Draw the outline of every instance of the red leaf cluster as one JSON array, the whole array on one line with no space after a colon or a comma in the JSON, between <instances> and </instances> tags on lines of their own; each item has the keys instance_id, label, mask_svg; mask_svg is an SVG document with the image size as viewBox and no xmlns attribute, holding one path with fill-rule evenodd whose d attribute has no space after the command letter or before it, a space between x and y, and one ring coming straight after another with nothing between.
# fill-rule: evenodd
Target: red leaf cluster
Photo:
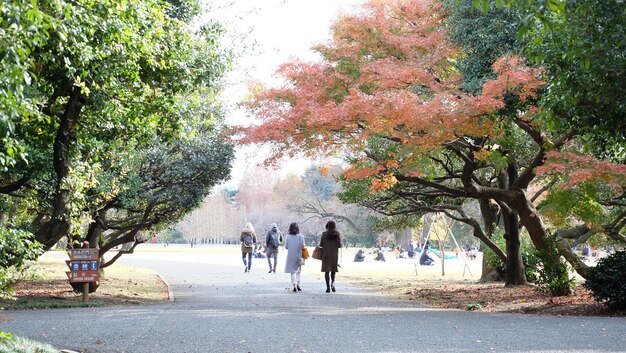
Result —
<instances>
[{"instance_id":1,"label":"red leaf cluster","mask_svg":"<svg viewBox=\"0 0 626 353\"><path fill-rule=\"evenodd\" d=\"M332 27L333 35L330 42L316 47L325 60L321 63L290 62L281 66L277 73L284 78L285 85L257 91L247 106L260 120L260 124L240 129L245 137L241 143L258 143L271 142L276 148L275 158L280 158L284 153L325 154L339 152L362 158L368 147L368 139L375 136L396 142L402 150L403 160L397 167L408 175L420 173L414 162L419 156L439 150L444 143L456 140L460 137L494 136L496 124L484 116L504 106L503 98L507 92L517 94L522 101L536 96L536 92L543 84L538 78L539 71L526 67L520 59L513 57L502 58L493 67L499 75L494 81L485 84L484 95L477 97L462 93L458 86L460 78L453 65L459 50L448 41L442 21L444 16L440 3L432 0L371 0L358 14L341 17ZM348 175L352 178L365 178L382 172L389 173L387 161L378 161L382 168L356 166ZM394 184L392 178L380 176L373 189Z\"/></svg>"},{"instance_id":2,"label":"red leaf cluster","mask_svg":"<svg viewBox=\"0 0 626 353\"><path fill-rule=\"evenodd\" d=\"M542 166L537 168L538 175L558 175L565 180L561 188L572 188L579 184L589 182L602 183L606 184L615 190L616 194L622 194L626 189L626 165L622 164L616 164L606 161L601 161L590 155L583 155L568 151L551 151L546 154L546 163Z\"/></svg>"}]
</instances>

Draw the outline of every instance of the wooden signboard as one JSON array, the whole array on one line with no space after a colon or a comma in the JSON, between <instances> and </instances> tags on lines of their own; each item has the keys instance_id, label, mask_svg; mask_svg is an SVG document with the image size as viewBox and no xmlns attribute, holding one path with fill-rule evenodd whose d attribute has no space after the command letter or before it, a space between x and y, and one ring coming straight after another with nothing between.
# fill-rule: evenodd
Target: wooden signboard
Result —
<instances>
[{"instance_id":1,"label":"wooden signboard","mask_svg":"<svg viewBox=\"0 0 626 353\"><path fill-rule=\"evenodd\" d=\"M89 283L99 281L99 250L94 248L82 248L80 249L73 249L69 251L70 260L65 260L70 270L66 272L70 283L83 283L83 301L88 301Z\"/></svg>"},{"instance_id":2,"label":"wooden signboard","mask_svg":"<svg viewBox=\"0 0 626 353\"><path fill-rule=\"evenodd\" d=\"M67 274L70 282L95 282L99 280L99 258L98 249L92 248L88 248L84 249L74 249L69 251L70 260L67 260L66 262L70 270Z\"/></svg>"}]
</instances>

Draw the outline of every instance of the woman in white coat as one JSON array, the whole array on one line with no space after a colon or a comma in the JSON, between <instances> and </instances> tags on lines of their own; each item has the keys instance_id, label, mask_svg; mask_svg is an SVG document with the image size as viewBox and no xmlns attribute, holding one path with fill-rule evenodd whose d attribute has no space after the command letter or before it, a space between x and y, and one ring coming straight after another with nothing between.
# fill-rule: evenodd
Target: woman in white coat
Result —
<instances>
[{"instance_id":1,"label":"woman in white coat","mask_svg":"<svg viewBox=\"0 0 626 353\"><path fill-rule=\"evenodd\" d=\"M285 273L291 273L291 281L293 288L293 292L301 291L300 283L301 265L302 250L305 246L304 241L304 237L299 232L299 226L295 223L291 223L289 227L288 234L285 240L285 247L288 251L285 267Z\"/></svg>"}]
</instances>

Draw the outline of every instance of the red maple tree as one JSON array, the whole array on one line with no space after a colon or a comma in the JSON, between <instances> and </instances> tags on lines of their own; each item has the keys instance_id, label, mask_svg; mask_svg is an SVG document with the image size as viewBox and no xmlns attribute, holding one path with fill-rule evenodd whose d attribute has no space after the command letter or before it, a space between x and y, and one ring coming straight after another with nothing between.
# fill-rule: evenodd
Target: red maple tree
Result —
<instances>
[{"instance_id":1,"label":"red maple tree","mask_svg":"<svg viewBox=\"0 0 626 353\"><path fill-rule=\"evenodd\" d=\"M331 41L315 48L324 58L319 64L296 61L282 65L278 71L284 80L283 86L271 88L256 86L248 107L259 119L259 124L240 129L244 143L271 143L274 149L273 162L287 155L321 155L338 154L350 156L351 168L343 175L349 179L370 179L372 193L391 189L399 183L406 183L400 188L419 187L412 196L434 196L496 201L509 218L507 246L518 249L507 253L507 267L520 266L518 217L538 249L544 249L554 258L560 255L546 241L547 229L526 190L536 176L536 168L545 164L546 153L563 149L575 133L552 137L547 133L542 121L540 108L535 105L539 89L544 86L539 70L526 66L522 58L511 56L503 57L492 66L498 78L485 83L480 97L469 95L458 88L461 78L454 65L459 53L446 36L442 6L439 2L427 0L375 0L367 3L359 14L342 16L333 24ZM524 160L514 148L503 148L497 143L513 132L521 132L534 144L531 158ZM587 269L567 244L557 242L567 259L584 277ZM460 208L426 205L421 210L446 212ZM507 283L518 284L525 282L525 277L507 279ZM500 174L507 178L506 186L494 183ZM486 237L477 235L491 247ZM475 234L480 231L474 221Z\"/></svg>"}]
</instances>

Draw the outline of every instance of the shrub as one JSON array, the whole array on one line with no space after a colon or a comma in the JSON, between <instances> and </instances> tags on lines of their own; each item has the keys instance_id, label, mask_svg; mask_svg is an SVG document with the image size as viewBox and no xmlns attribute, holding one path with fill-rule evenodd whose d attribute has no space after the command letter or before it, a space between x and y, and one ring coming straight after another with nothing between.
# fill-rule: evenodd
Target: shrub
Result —
<instances>
[{"instance_id":1,"label":"shrub","mask_svg":"<svg viewBox=\"0 0 626 353\"><path fill-rule=\"evenodd\" d=\"M533 283L537 282L539 274L537 269L539 263L539 259L536 252L531 243L524 238L523 237L520 249L525 271L526 278L529 282ZM486 246L483 253L488 267L495 270L503 277L506 272L506 266L498 256L493 251ZM494 233L494 235L491 240L499 247L502 249L506 249L505 241L502 228L498 227Z\"/></svg>"},{"instance_id":2,"label":"shrub","mask_svg":"<svg viewBox=\"0 0 626 353\"><path fill-rule=\"evenodd\" d=\"M56 353L59 351L48 344L42 343L25 338L21 337L14 336L9 334L9 336L2 337L0 340L0 353L29 353L33 352L42 353Z\"/></svg>"},{"instance_id":3,"label":"shrub","mask_svg":"<svg viewBox=\"0 0 626 353\"><path fill-rule=\"evenodd\" d=\"M529 282L537 284L539 288L549 293L554 296L562 296L571 294L574 284L574 280L570 277L568 267L559 254L552 252L548 249L557 249L552 238L545 239L548 244L547 250L537 251L527 237L522 237L522 240L520 249L526 277ZM484 253L485 258L489 267L495 269L502 277L506 272L506 266L497 255L487 248ZM505 245L502 228L498 227L494 233L492 240L495 244L504 249Z\"/></svg>"},{"instance_id":4,"label":"shrub","mask_svg":"<svg viewBox=\"0 0 626 353\"><path fill-rule=\"evenodd\" d=\"M620 309L626 309L626 251L619 251L606 258L600 260L595 268L592 268L589 272L584 287L590 290L597 302L604 302L608 304L609 308L617 310Z\"/></svg>"},{"instance_id":5,"label":"shrub","mask_svg":"<svg viewBox=\"0 0 626 353\"><path fill-rule=\"evenodd\" d=\"M554 237L545 237L546 246L545 249L535 251L538 259L537 268L537 277L536 284L542 289L546 291L553 296L565 296L571 294L575 285L575 280L570 274L570 268L558 248Z\"/></svg>"},{"instance_id":6,"label":"shrub","mask_svg":"<svg viewBox=\"0 0 626 353\"><path fill-rule=\"evenodd\" d=\"M4 227L0 225L0 298L4 298L11 297L15 281L20 278L20 274L26 269L26 262L30 260L35 260L42 252L42 248L40 244L32 240L32 234L28 232Z\"/></svg>"}]
</instances>

